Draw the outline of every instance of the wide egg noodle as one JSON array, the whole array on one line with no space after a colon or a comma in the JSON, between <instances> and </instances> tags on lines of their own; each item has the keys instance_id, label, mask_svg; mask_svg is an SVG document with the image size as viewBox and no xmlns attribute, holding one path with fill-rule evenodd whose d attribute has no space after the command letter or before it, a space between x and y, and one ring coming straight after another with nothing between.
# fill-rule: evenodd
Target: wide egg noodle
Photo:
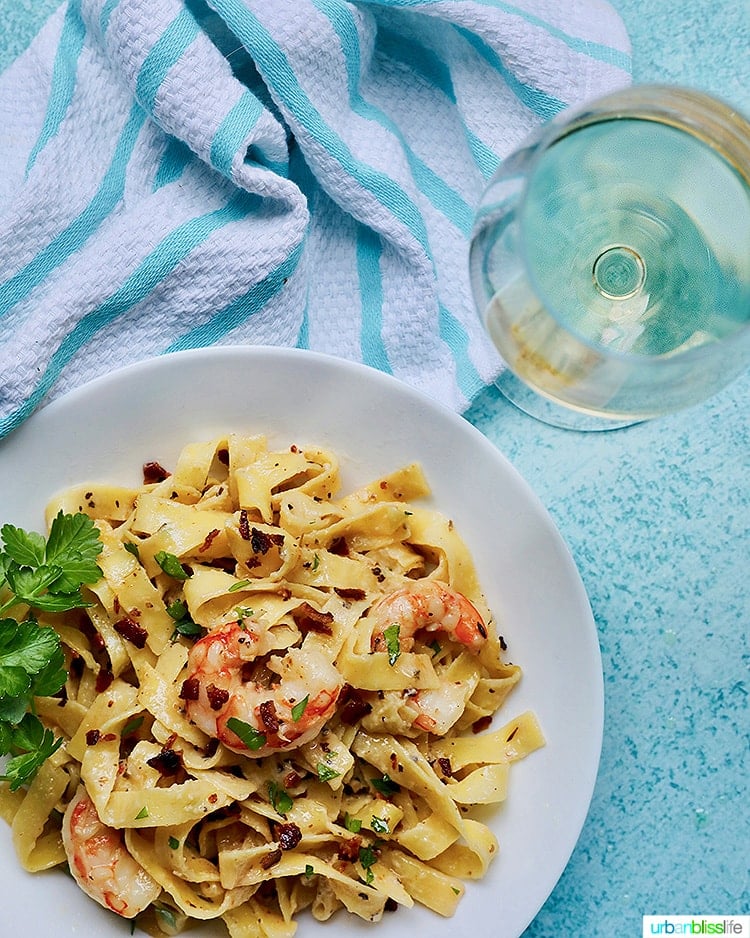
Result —
<instances>
[{"instance_id":1,"label":"wide egg noodle","mask_svg":"<svg viewBox=\"0 0 750 938\"><path fill-rule=\"evenodd\" d=\"M530 711L482 733L521 678L521 668L503 660L504 646L484 597L470 553L451 520L423 503L431 494L421 466L411 463L342 496L338 459L322 448L270 449L264 436L231 435L184 446L171 473L152 465L148 483L133 488L85 483L62 493L47 506L48 524L59 510L89 514L100 532L102 580L86 589L87 609L39 618L59 631L69 677L60 699L39 699L38 715L65 742L25 791L0 790L0 812L11 825L18 859L28 871L66 863L59 820L81 783L105 826L122 831L124 848L161 888L160 897L138 920L150 933L171 934L193 922L222 918L231 938L291 938L303 911L322 923L341 910L376 923L390 907L422 904L442 916L452 916L469 880L483 877L499 851L495 835L469 808L503 802L512 765L544 744L541 728ZM257 670L251 680L274 682L274 661L300 645L336 668L344 688L335 713L312 740L259 757L233 751L208 735L188 717L183 692L190 650L197 637L234 623L258 631ZM472 601L489 633L476 654L439 629L394 654L373 647L373 606L384 596L419 582L438 581ZM426 732L415 719L415 704L444 721L440 732ZM180 769L165 774L161 761L166 753L178 753ZM185 576L177 579L164 561L171 555Z\"/></svg>"}]
</instances>

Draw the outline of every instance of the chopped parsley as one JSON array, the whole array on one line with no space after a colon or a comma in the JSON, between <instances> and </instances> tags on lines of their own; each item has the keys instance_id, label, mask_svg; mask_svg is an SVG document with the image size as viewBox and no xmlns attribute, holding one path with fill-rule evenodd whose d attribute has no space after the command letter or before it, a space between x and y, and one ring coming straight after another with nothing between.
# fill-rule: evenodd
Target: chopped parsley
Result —
<instances>
[{"instance_id":1,"label":"chopped parsley","mask_svg":"<svg viewBox=\"0 0 750 938\"><path fill-rule=\"evenodd\" d=\"M324 763L320 762L317 765L317 774L320 781L329 781L336 778L341 774Z\"/></svg>"},{"instance_id":2,"label":"chopped parsley","mask_svg":"<svg viewBox=\"0 0 750 938\"><path fill-rule=\"evenodd\" d=\"M309 694L293 705L291 712L292 718L294 722L298 722L300 720L306 709L309 701Z\"/></svg>"},{"instance_id":3,"label":"chopped parsley","mask_svg":"<svg viewBox=\"0 0 750 938\"><path fill-rule=\"evenodd\" d=\"M183 566L176 555L165 551L158 551L153 557L163 572L175 579L182 581L187 580L189 576L188 572Z\"/></svg>"},{"instance_id":4,"label":"chopped parsley","mask_svg":"<svg viewBox=\"0 0 750 938\"><path fill-rule=\"evenodd\" d=\"M383 635L388 653L388 657L389 665L393 666L401 653L399 632L400 634L400 627L397 623L393 623L384 630Z\"/></svg>"},{"instance_id":5,"label":"chopped parsley","mask_svg":"<svg viewBox=\"0 0 750 938\"><path fill-rule=\"evenodd\" d=\"M230 717L227 721L227 727L238 736L238 737L247 748L253 751L261 749L266 743L266 736L247 723L234 717Z\"/></svg>"},{"instance_id":6,"label":"chopped parsley","mask_svg":"<svg viewBox=\"0 0 750 938\"><path fill-rule=\"evenodd\" d=\"M372 786L381 794L387 797L390 797L400 791L400 786L394 781L390 777L386 772L380 777L375 777L370 779Z\"/></svg>"},{"instance_id":7,"label":"chopped parsley","mask_svg":"<svg viewBox=\"0 0 750 938\"><path fill-rule=\"evenodd\" d=\"M268 786L269 797L272 805L277 812L284 817L293 807L293 800L285 790L274 781L269 781Z\"/></svg>"}]
</instances>

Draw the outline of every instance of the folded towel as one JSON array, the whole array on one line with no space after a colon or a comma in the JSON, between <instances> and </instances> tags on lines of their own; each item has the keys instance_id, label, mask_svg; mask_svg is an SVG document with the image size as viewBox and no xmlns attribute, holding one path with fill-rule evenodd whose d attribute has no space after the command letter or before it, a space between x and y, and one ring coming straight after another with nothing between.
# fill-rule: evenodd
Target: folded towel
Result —
<instances>
[{"instance_id":1,"label":"folded towel","mask_svg":"<svg viewBox=\"0 0 750 938\"><path fill-rule=\"evenodd\" d=\"M122 364L172 351L214 344L261 344L305 347L369 364L393 374L461 412L502 367L472 306L467 270L467 250L474 206L498 162L534 127L564 107L628 82L628 41L622 22L603 0L226 0L70 0L53 15L29 48L0 78L0 436L9 433L44 401Z\"/></svg>"}]
</instances>

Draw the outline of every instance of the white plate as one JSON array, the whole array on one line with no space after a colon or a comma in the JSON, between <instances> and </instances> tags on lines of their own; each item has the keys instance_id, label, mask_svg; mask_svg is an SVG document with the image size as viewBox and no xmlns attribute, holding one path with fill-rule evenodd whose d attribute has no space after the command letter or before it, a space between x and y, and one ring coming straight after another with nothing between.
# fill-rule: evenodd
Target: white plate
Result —
<instances>
[{"instance_id":1,"label":"white plate","mask_svg":"<svg viewBox=\"0 0 750 938\"><path fill-rule=\"evenodd\" d=\"M548 745L512 768L508 801L490 816L502 850L484 881L471 883L455 917L447 921L423 909L399 909L373 928L341 913L323 926L302 915L297 938L339 938L359 934L396 938L408 930L435 938L474 938L479 934L518 938L550 894L574 848L588 809L599 762L603 720L603 682L597 634L585 592L569 553L546 511L506 459L469 423L392 378L371 369L313 353L256 347L201 350L157 358L106 376L50 404L0 444L0 521L42 530L44 504L53 493L73 483L95 480L139 484L144 461L155 460L170 468L182 444L211 438L229 430L267 433L271 443L319 443L341 456L345 486L364 481L416 459L423 465L433 490L434 506L451 516L473 552L482 582L508 645L510 659L524 668L524 679L505 705L502 722L529 707L537 713ZM6 826L0 822L0 904L5 922L17 921L27 935L123 937L130 927L89 900L59 870L29 876L18 869ZM226 934L214 925L206 934Z\"/></svg>"}]
</instances>

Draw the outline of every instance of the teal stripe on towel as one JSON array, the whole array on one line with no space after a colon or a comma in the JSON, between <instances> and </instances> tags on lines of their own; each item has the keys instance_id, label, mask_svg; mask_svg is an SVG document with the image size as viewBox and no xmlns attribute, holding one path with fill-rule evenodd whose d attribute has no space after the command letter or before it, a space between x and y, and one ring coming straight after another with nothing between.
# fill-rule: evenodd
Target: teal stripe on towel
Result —
<instances>
[{"instance_id":1,"label":"teal stripe on towel","mask_svg":"<svg viewBox=\"0 0 750 938\"><path fill-rule=\"evenodd\" d=\"M151 48L141 66L136 83L135 95L145 108L153 112L157 94L168 73L200 33L200 28L194 17L186 8L182 8Z\"/></svg>"},{"instance_id":2,"label":"teal stripe on towel","mask_svg":"<svg viewBox=\"0 0 750 938\"><path fill-rule=\"evenodd\" d=\"M147 116L139 105L134 104L122 130L109 166L91 202L72 222L15 275L0 286L0 318L25 297L85 243L111 213L123 196L127 167L141 129Z\"/></svg>"},{"instance_id":3,"label":"teal stripe on towel","mask_svg":"<svg viewBox=\"0 0 750 938\"><path fill-rule=\"evenodd\" d=\"M65 367L80 349L92 340L99 331L119 316L142 301L159 283L216 230L248 215L257 205L257 198L240 190L225 205L202 216L191 219L169 233L126 279L114 293L95 309L80 320L72 331L67 334L49 361L32 393L18 409L0 422L0 438L24 420L38 405L56 381Z\"/></svg>"},{"instance_id":4,"label":"teal stripe on towel","mask_svg":"<svg viewBox=\"0 0 750 938\"><path fill-rule=\"evenodd\" d=\"M347 172L367 191L377 198L412 234L426 254L430 254L427 234L423 219L417 207L405 191L385 173L357 159L338 135L323 119L300 85L284 53L253 14L237 0L215 0L213 6L253 56L262 71L272 74L277 93L299 121Z\"/></svg>"},{"instance_id":5,"label":"teal stripe on towel","mask_svg":"<svg viewBox=\"0 0 750 938\"><path fill-rule=\"evenodd\" d=\"M210 319L181 336L166 349L164 353L194 348L216 343L262 308L281 291L289 278L295 271L303 252L303 245L301 242L284 260L265 277L246 292L214 315Z\"/></svg>"},{"instance_id":6,"label":"teal stripe on towel","mask_svg":"<svg viewBox=\"0 0 750 938\"><path fill-rule=\"evenodd\" d=\"M211 146L210 157L212 165L227 176L231 176L231 172L234 158L263 112L263 106L252 93L245 91L227 114L214 135Z\"/></svg>"},{"instance_id":7,"label":"teal stripe on towel","mask_svg":"<svg viewBox=\"0 0 750 938\"><path fill-rule=\"evenodd\" d=\"M533 26L543 29L551 36L575 51L586 55L591 58L622 69L629 72L632 64L628 54L610 46L580 38L569 34L532 13L498 0L473 0L476 4L499 10L510 15L519 17ZM449 10L451 6L450 0L387 0L386 5L380 0L359 0L376 6L400 7L414 9L421 7L436 6Z\"/></svg>"},{"instance_id":8,"label":"teal stripe on towel","mask_svg":"<svg viewBox=\"0 0 750 938\"><path fill-rule=\"evenodd\" d=\"M361 313L361 354L364 362L392 375L392 369L382 335L383 290L380 263L382 251L382 242L380 236L374 230L358 224L356 250L357 274L359 285Z\"/></svg>"},{"instance_id":9,"label":"teal stripe on towel","mask_svg":"<svg viewBox=\"0 0 750 938\"><path fill-rule=\"evenodd\" d=\"M331 23L338 36L347 71L349 101L351 109L362 118L376 123L395 137L407 158L412 175L418 188L438 211L442 213L459 231L468 236L471 230L473 215L472 210L459 193L422 159L412 149L393 120L378 107L364 99L359 89L359 79L362 67L358 32L352 14L352 7L344 7L330 0L312 0Z\"/></svg>"},{"instance_id":10,"label":"teal stripe on towel","mask_svg":"<svg viewBox=\"0 0 750 938\"><path fill-rule=\"evenodd\" d=\"M77 65L83 46L85 35L85 27L80 15L80 4L75 0L71 0L66 11L53 65L49 97L44 121L39 136L32 149L27 162L26 173L30 171L42 149L57 133L71 103L76 85Z\"/></svg>"},{"instance_id":11,"label":"teal stripe on towel","mask_svg":"<svg viewBox=\"0 0 750 938\"><path fill-rule=\"evenodd\" d=\"M470 401L484 384L470 358L468 350L469 344L468 335L460 322L444 305L440 303L439 314L439 327L441 337L450 348L456 365L456 378L458 386L466 399Z\"/></svg>"}]
</instances>

